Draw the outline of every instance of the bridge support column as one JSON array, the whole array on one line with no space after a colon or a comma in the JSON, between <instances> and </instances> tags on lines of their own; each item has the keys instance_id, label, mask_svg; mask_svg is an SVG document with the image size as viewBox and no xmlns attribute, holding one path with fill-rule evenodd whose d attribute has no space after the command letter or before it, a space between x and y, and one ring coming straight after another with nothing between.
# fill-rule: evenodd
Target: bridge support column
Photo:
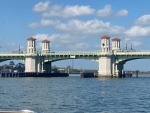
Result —
<instances>
[{"instance_id":1,"label":"bridge support column","mask_svg":"<svg viewBox=\"0 0 150 113\"><path fill-rule=\"evenodd\" d=\"M112 57L110 56L103 56L105 57L100 57L99 60L99 65L98 76L101 77L112 77Z\"/></svg>"},{"instance_id":2,"label":"bridge support column","mask_svg":"<svg viewBox=\"0 0 150 113\"><path fill-rule=\"evenodd\" d=\"M119 63L115 65L116 70L115 71L115 76L119 77L123 77L124 73L124 63Z\"/></svg>"},{"instance_id":3,"label":"bridge support column","mask_svg":"<svg viewBox=\"0 0 150 113\"><path fill-rule=\"evenodd\" d=\"M37 72L37 66L38 62L37 64L37 58L36 53L34 56L33 54L31 55L26 56L25 61L25 72Z\"/></svg>"},{"instance_id":4,"label":"bridge support column","mask_svg":"<svg viewBox=\"0 0 150 113\"><path fill-rule=\"evenodd\" d=\"M43 71L47 73L51 73L51 62L45 62L43 65Z\"/></svg>"},{"instance_id":5,"label":"bridge support column","mask_svg":"<svg viewBox=\"0 0 150 113\"><path fill-rule=\"evenodd\" d=\"M37 72L41 73L42 71L42 64L43 60L41 56L38 56L37 63L38 61L37 66Z\"/></svg>"},{"instance_id":6,"label":"bridge support column","mask_svg":"<svg viewBox=\"0 0 150 113\"><path fill-rule=\"evenodd\" d=\"M112 55L112 74L114 78L116 75L116 68L115 61L115 57L116 56Z\"/></svg>"}]
</instances>

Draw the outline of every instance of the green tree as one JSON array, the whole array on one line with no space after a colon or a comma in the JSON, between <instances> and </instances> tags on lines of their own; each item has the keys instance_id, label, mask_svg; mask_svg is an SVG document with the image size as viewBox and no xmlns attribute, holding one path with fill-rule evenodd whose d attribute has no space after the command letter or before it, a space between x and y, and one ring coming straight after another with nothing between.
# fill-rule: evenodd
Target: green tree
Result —
<instances>
[{"instance_id":1,"label":"green tree","mask_svg":"<svg viewBox=\"0 0 150 113\"><path fill-rule=\"evenodd\" d=\"M71 70L71 66L69 66L71 65L67 66L66 70L67 68L67 73L70 73Z\"/></svg>"},{"instance_id":2,"label":"green tree","mask_svg":"<svg viewBox=\"0 0 150 113\"><path fill-rule=\"evenodd\" d=\"M20 72L24 72L25 68L25 65L23 63L19 63L15 65L15 69L19 70L17 71Z\"/></svg>"},{"instance_id":3,"label":"green tree","mask_svg":"<svg viewBox=\"0 0 150 113\"><path fill-rule=\"evenodd\" d=\"M14 61L10 61L9 64L9 66L13 68L14 64L15 65Z\"/></svg>"}]
</instances>

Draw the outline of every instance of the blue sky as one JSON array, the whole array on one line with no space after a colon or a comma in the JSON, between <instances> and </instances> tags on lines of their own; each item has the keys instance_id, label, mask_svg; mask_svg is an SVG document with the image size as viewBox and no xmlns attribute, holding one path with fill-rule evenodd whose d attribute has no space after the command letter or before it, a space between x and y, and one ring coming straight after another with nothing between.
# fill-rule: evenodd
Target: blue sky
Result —
<instances>
[{"instance_id":1,"label":"blue sky","mask_svg":"<svg viewBox=\"0 0 150 113\"><path fill-rule=\"evenodd\" d=\"M20 44L20 46L22 51L26 51L27 45L27 39L31 36L36 37L37 49L39 52L41 49L41 41L48 38L51 42L51 51L91 51L100 49L100 37L105 34L109 35L112 38L117 37L121 39L121 48L124 49L127 42L129 49L132 43L133 49L140 50L150 50L149 41L150 43L150 6L149 8L150 1L148 0L99 0L0 0L0 47L0 52L9 51L7 52L17 51ZM125 69L134 69L149 70L150 65L150 60L140 60L136 61L131 61L125 65ZM98 63L92 61L74 60L74 67L79 68L91 68L98 69ZM72 60L67 61L57 62L56 61L55 65L63 66L72 65ZM131 66L136 63L138 65Z\"/></svg>"}]
</instances>

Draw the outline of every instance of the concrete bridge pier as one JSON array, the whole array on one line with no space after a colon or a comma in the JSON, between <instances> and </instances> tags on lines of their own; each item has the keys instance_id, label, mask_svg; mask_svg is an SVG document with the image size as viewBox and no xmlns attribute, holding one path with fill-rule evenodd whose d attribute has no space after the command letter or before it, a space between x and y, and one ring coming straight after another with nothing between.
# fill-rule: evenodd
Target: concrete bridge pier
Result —
<instances>
[{"instance_id":1,"label":"concrete bridge pier","mask_svg":"<svg viewBox=\"0 0 150 113\"><path fill-rule=\"evenodd\" d=\"M25 72L37 72L37 63L38 65L37 61L37 57L35 53L35 55L31 54L33 55L29 54L30 55L26 56L25 61Z\"/></svg>"},{"instance_id":2,"label":"concrete bridge pier","mask_svg":"<svg viewBox=\"0 0 150 113\"><path fill-rule=\"evenodd\" d=\"M43 63L43 71L47 73L51 73L51 62L47 62Z\"/></svg>"},{"instance_id":3,"label":"concrete bridge pier","mask_svg":"<svg viewBox=\"0 0 150 113\"><path fill-rule=\"evenodd\" d=\"M41 54L38 54L37 59L37 72L39 72L39 73L43 72L42 69L42 63L43 61L41 56L39 55Z\"/></svg>"},{"instance_id":4,"label":"concrete bridge pier","mask_svg":"<svg viewBox=\"0 0 150 113\"><path fill-rule=\"evenodd\" d=\"M112 62L111 64L112 60L111 56L106 56L104 57L100 57L99 60L99 65L98 76L101 77L112 77Z\"/></svg>"},{"instance_id":5,"label":"concrete bridge pier","mask_svg":"<svg viewBox=\"0 0 150 113\"><path fill-rule=\"evenodd\" d=\"M117 63L115 66L116 70L115 68L115 75L113 76L119 77L123 77L124 75L124 62L120 62L122 63Z\"/></svg>"},{"instance_id":6,"label":"concrete bridge pier","mask_svg":"<svg viewBox=\"0 0 150 113\"><path fill-rule=\"evenodd\" d=\"M118 75L116 73L116 65L115 60L115 56L113 54L112 59L112 73L113 77L118 77Z\"/></svg>"}]
</instances>

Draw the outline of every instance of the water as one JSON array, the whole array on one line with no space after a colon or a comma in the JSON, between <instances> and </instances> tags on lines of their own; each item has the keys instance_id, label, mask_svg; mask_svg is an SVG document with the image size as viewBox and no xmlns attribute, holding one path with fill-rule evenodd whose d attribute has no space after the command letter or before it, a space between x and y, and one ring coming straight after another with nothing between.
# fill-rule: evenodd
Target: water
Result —
<instances>
[{"instance_id":1,"label":"water","mask_svg":"<svg viewBox=\"0 0 150 113\"><path fill-rule=\"evenodd\" d=\"M73 76L62 78L0 78L0 110L30 110L36 113L102 113L115 113L138 112L150 112L150 76L146 75L138 75L141 77L137 78L133 77L134 78L81 78L78 76Z\"/></svg>"}]
</instances>

